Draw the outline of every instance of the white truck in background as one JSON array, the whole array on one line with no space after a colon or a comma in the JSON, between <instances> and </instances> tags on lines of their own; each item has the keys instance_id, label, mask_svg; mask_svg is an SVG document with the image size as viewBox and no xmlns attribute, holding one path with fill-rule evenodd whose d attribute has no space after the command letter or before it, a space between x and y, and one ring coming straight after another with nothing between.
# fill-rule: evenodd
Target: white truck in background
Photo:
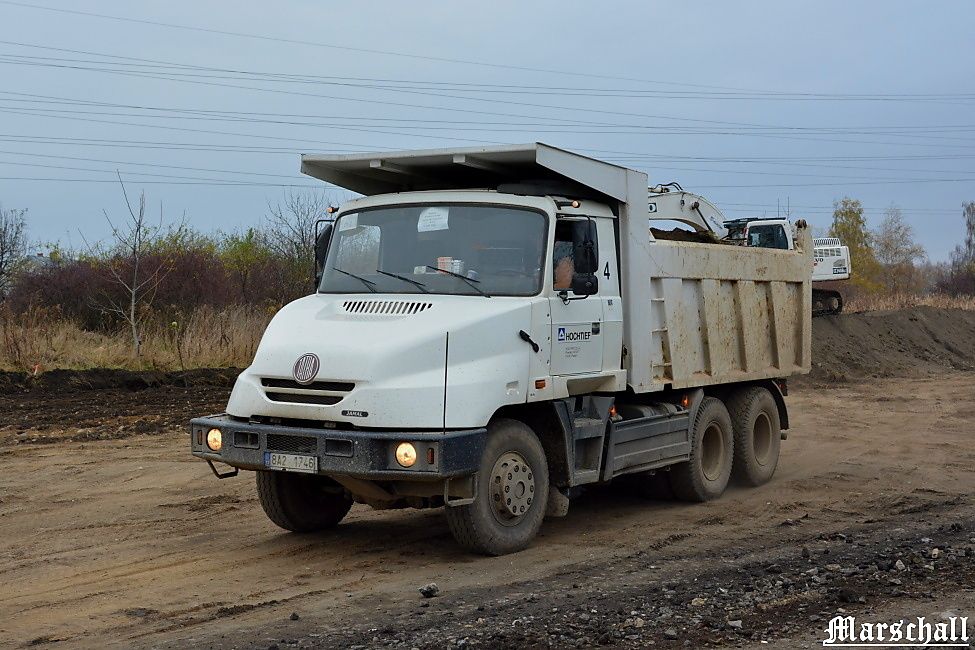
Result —
<instances>
[{"instance_id":1,"label":"white truck in background","mask_svg":"<svg viewBox=\"0 0 975 650\"><path fill-rule=\"evenodd\" d=\"M649 216L647 174L537 143L531 145L302 157L302 172L365 195L338 208L318 239L318 291L281 308L268 326L252 364L238 377L225 413L191 420L191 448L220 478L255 469L260 502L270 519L287 530L305 532L336 526L356 501L378 508L443 507L452 534L467 550L496 555L520 550L532 542L545 516L563 516L580 488L630 474L643 481L661 470L678 498L698 502L720 497L732 476L754 487L772 478L789 422L786 379L810 369L812 242L807 228L798 228L794 248L781 250L655 239L648 231L648 217L679 220L703 232L720 225L720 212L699 196L653 194ZM216 462L232 466L232 472L218 473Z\"/></svg>"},{"instance_id":2,"label":"white truck in background","mask_svg":"<svg viewBox=\"0 0 975 650\"><path fill-rule=\"evenodd\" d=\"M772 248L790 250L795 247L794 226L785 218L770 219L755 217L724 221L728 239L745 246ZM849 280L852 271L849 249L836 237L815 238L813 244L814 258L812 276L813 283ZM841 313L843 308L843 300L840 292L830 289L815 288L815 283L812 290L813 315L832 315Z\"/></svg>"}]
</instances>

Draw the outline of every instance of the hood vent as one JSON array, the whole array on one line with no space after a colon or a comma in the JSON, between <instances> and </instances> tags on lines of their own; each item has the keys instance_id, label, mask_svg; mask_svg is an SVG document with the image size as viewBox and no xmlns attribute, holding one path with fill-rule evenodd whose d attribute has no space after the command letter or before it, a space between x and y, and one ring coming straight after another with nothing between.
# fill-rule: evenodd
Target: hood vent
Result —
<instances>
[{"instance_id":1,"label":"hood vent","mask_svg":"<svg viewBox=\"0 0 975 650\"><path fill-rule=\"evenodd\" d=\"M397 316L414 315L433 307L433 303L408 301L384 300L361 300L357 301L344 301L343 306L347 313L378 315L393 315Z\"/></svg>"}]
</instances>

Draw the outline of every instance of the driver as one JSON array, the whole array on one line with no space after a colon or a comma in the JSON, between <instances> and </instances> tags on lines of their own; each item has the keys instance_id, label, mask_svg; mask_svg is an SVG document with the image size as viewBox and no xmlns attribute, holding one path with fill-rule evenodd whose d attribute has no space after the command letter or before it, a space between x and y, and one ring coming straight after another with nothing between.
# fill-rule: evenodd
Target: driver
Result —
<instances>
[{"instance_id":1,"label":"driver","mask_svg":"<svg viewBox=\"0 0 975 650\"><path fill-rule=\"evenodd\" d=\"M554 281L553 285L555 290L570 290L574 273L573 247L571 242L564 242L556 241L554 249Z\"/></svg>"}]
</instances>

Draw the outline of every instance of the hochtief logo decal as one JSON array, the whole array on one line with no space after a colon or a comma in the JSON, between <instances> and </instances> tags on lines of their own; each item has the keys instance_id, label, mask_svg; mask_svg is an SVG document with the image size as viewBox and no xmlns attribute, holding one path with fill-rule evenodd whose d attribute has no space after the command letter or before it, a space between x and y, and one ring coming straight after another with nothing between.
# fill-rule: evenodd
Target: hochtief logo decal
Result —
<instances>
[{"instance_id":1,"label":"hochtief logo decal","mask_svg":"<svg viewBox=\"0 0 975 650\"><path fill-rule=\"evenodd\" d=\"M308 384L312 382L317 375L320 368L320 361L316 354L311 353L307 353L298 358L293 367L293 376L296 382L300 384Z\"/></svg>"},{"instance_id":2,"label":"hochtief logo decal","mask_svg":"<svg viewBox=\"0 0 975 650\"><path fill-rule=\"evenodd\" d=\"M968 626L968 617L954 616L943 616L941 621L931 622L922 617L888 623L860 622L853 616L836 616L830 620L826 632L828 638L821 643L825 647L947 647L966 648L971 647Z\"/></svg>"},{"instance_id":3,"label":"hochtief logo decal","mask_svg":"<svg viewBox=\"0 0 975 650\"><path fill-rule=\"evenodd\" d=\"M557 334L557 342L570 342L589 341L592 335L592 331L576 332L567 332L566 327L559 327Z\"/></svg>"}]
</instances>

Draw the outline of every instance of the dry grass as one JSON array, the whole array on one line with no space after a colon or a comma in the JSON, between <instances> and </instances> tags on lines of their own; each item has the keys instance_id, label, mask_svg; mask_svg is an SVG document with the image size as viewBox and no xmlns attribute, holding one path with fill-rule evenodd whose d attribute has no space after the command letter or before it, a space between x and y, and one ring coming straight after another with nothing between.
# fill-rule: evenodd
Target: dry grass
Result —
<instances>
[{"instance_id":1,"label":"dry grass","mask_svg":"<svg viewBox=\"0 0 975 650\"><path fill-rule=\"evenodd\" d=\"M273 314L259 311L252 307L241 306L220 310L205 308L197 310L183 323L156 323L145 327L143 334L143 354L137 360L133 355L131 338L127 330L111 335L85 331L48 310L35 309L18 315L0 312L0 369L39 372L55 368L83 369L87 368L172 369L207 367L247 366L252 359L264 329Z\"/></svg>"},{"instance_id":2,"label":"dry grass","mask_svg":"<svg viewBox=\"0 0 975 650\"><path fill-rule=\"evenodd\" d=\"M184 368L246 366L252 359L264 329L273 314L247 305L220 310L205 308L197 310L183 323L158 322L145 328L142 357L137 359L133 357L131 340L127 329L111 335L84 331L52 310L34 309L24 314L14 314L0 309L0 370L39 372L56 368L78 369L95 368L157 369L172 370ZM886 311L913 307L922 305L975 311L975 296L963 296L898 294L881 296L861 295L850 300L843 310L849 312Z\"/></svg>"},{"instance_id":3,"label":"dry grass","mask_svg":"<svg viewBox=\"0 0 975 650\"><path fill-rule=\"evenodd\" d=\"M866 294L853 297L844 307L845 312L889 311L920 306L927 306L945 309L961 309L975 312L975 296L951 296L943 294L929 294L925 295L909 294L877 295Z\"/></svg>"}]
</instances>

